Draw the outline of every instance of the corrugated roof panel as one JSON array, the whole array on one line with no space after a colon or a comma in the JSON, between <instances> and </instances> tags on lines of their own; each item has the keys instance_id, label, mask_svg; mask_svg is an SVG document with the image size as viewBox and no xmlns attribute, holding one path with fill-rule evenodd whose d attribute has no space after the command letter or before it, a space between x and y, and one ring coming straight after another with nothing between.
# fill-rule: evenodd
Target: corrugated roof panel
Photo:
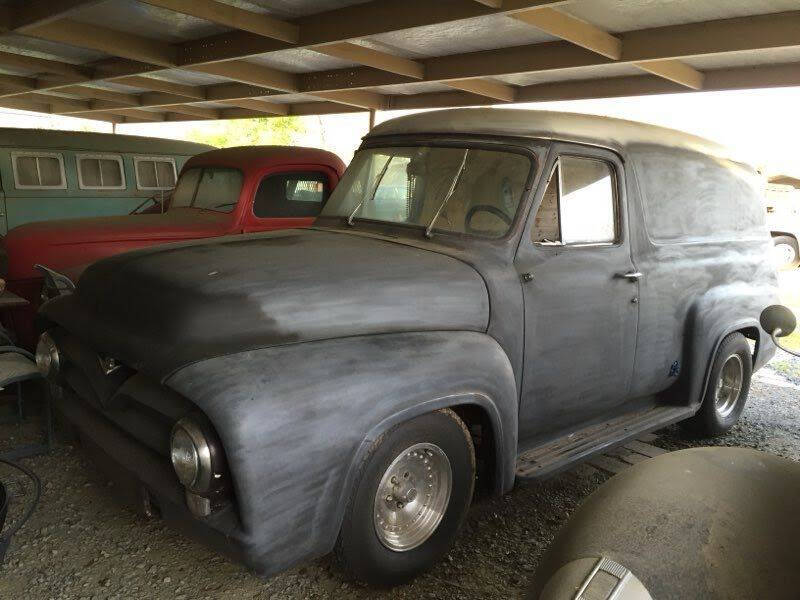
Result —
<instances>
[{"instance_id":1,"label":"corrugated roof panel","mask_svg":"<svg viewBox=\"0 0 800 600\"><path fill-rule=\"evenodd\" d=\"M794 10L799 8L797 0L669 0L593 0L589 2L576 2L564 5L561 10L613 33L672 25Z\"/></svg>"},{"instance_id":2,"label":"corrugated roof panel","mask_svg":"<svg viewBox=\"0 0 800 600\"><path fill-rule=\"evenodd\" d=\"M557 39L527 24L503 15L492 15L484 17L462 20L454 22L420 27L368 37L363 39L402 51L407 57L424 57L446 55L519 45L552 41Z\"/></svg>"}]
</instances>

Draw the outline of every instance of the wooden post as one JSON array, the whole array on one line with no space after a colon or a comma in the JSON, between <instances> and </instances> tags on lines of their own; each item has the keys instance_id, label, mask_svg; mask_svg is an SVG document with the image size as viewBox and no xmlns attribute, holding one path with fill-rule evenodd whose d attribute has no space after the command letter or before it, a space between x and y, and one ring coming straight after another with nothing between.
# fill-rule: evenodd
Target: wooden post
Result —
<instances>
[{"instance_id":1,"label":"wooden post","mask_svg":"<svg viewBox=\"0 0 800 600\"><path fill-rule=\"evenodd\" d=\"M374 128L375 124L376 109L371 109L369 112L369 129L370 131Z\"/></svg>"}]
</instances>

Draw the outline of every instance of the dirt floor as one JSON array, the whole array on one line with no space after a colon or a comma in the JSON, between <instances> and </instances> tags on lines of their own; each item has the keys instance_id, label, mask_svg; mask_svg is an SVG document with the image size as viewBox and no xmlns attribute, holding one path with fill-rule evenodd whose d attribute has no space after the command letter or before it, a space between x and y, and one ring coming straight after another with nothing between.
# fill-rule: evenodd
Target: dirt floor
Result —
<instances>
[{"instance_id":1,"label":"dirt floor","mask_svg":"<svg viewBox=\"0 0 800 600\"><path fill-rule=\"evenodd\" d=\"M82 457L81 450L61 444L51 455L25 460L24 464L37 471L44 483L42 501L35 514L14 539L4 565L0 566L0 599L147 599L182 600L205 598L245 599L262 598L443 598L520 598L541 556L566 518L607 477L584 465L541 483L519 484L504 498L483 501L472 507L464 532L445 561L411 584L391 591L375 591L344 581L328 557L265 580L172 532L158 521L148 521L120 507L92 465ZM757 374L740 424L727 436L712 440L686 440L676 426L664 430L656 444L669 449L709 444L753 447L800 461L800 361L780 352L771 365ZM9 519L14 521L31 489L23 480L0 464L0 480L11 481L15 504ZM35 435L35 422L22 426L0 425L0 451Z\"/></svg>"}]
</instances>

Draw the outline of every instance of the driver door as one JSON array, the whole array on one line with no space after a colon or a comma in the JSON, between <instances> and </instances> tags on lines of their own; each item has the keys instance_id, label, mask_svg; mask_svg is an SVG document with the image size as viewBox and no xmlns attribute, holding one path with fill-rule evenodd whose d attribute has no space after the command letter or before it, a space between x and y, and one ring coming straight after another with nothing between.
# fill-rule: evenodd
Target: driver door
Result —
<instances>
[{"instance_id":1,"label":"driver door","mask_svg":"<svg viewBox=\"0 0 800 600\"><path fill-rule=\"evenodd\" d=\"M528 227L519 248L515 264L522 282L525 308L525 344L522 389L519 422L521 448L548 440L626 411L634 360L638 314L638 281L630 251L623 165L616 154L609 151L569 144L554 144L546 171L550 176L539 191Z\"/></svg>"}]
</instances>

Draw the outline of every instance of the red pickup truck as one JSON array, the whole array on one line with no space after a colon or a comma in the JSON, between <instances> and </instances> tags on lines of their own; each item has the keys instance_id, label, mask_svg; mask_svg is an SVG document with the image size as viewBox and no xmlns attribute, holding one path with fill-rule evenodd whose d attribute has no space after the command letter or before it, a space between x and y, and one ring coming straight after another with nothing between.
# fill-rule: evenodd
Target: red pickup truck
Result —
<instances>
[{"instance_id":1,"label":"red pickup truck","mask_svg":"<svg viewBox=\"0 0 800 600\"><path fill-rule=\"evenodd\" d=\"M59 220L26 224L12 229L0 242L0 276L6 280L7 289L29 301L30 305L6 311L3 317L4 325L16 333L19 343L27 347L35 345L33 318L41 300L43 275L34 265L40 264L59 272L74 276L87 265L101 258L126 251L169 242L261 231L308 226L315 219L344 170L345 164L334 154L320 149L274 146L254 146L214 150L192 157L184 166L165 212L157 214L134 214L122 216Z\"/></svg>"}]
</instances>

